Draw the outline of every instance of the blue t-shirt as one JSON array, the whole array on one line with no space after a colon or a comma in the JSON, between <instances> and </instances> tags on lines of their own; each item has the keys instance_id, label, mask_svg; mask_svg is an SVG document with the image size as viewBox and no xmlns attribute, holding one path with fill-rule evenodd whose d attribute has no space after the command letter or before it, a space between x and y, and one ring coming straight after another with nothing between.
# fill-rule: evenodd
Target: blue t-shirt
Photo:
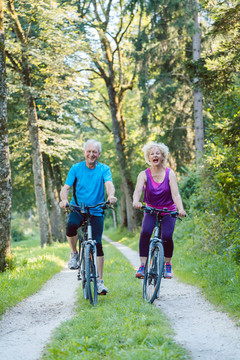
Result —
<instances>
[{"instance_id":1,"label":"blue t-shirt","mask_svg":"<svg viewBox=\"0 0 240 360\"><path fill-rule=\"evenodd\" d=\"M86 205L92 206L105 201L104 183L107 181L112 181L111 172L109 166L98 162L94 169L89 169L86 165L85 160L72 166L68 174L65 185L66 184L72 187L76 177L77 178L76 185L76 195L78 204L83 203ZM98 207L97 208L91 209L90 213L98 216L102 215L102 209ZM75 201L73 196L71 203L72 205L76 205Z\"/></svg>"}]
</instances>

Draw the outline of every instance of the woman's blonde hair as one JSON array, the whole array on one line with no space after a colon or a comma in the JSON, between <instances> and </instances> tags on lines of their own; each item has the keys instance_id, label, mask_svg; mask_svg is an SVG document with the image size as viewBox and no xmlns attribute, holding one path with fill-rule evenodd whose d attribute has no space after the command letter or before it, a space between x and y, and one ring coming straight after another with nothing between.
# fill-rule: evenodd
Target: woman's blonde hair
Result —
<instances>
[{"instance_id":1,"label":"woman's blonde hair","mask_svg":"<svg viewBox=\"0 0 240 360\"><path fill-rule=\"evenodd\" d=\"M145 160L147 164L151 165L149 161L149 156L151 149L157 147L160 151L162 155L164 160L163 161L163 165L165 165L167 161L169 152L169 148L164 144L162 143L158 143L151 141L150 142L143 146L142 150L143 150Z\"/></svg>"}]
</instances>

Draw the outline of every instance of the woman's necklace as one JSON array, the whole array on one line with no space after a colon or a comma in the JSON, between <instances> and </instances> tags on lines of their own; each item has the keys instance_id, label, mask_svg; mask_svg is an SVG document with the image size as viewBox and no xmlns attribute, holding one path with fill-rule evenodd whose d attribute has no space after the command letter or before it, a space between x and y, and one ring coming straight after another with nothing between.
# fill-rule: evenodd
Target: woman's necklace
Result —
<instances>
[{"instance_id":1,"label":"woman's necklace","mask_svg":"<svg viewBox=\"0 0 240 360\"><path fill-rule=\"evenodd\" d=\"M155 181L159 183L163 182L165 175L165 169L162 170L161 168L157 173L154 174L153 170L151 168L151 173L152 177L154 180Z\"/></svg>"}]
</instances>

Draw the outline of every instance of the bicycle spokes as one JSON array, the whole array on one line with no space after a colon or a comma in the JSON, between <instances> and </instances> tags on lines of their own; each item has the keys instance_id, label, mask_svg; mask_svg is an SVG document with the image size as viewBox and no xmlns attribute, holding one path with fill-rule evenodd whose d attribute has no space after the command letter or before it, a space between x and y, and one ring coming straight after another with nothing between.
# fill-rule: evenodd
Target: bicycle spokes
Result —
<instances>
[{"instance_id":1,"label":"bicycle spokes","mask_svg":"<svg viewBox=\"0 0 240 360\"><path fill-rule=\"evenodd\" d=\"M164 262L163 248L161 243L159 243L153 247L150 251L146 267L143 286L143 296L147 301L151 303L157 298L160 286Z\"/></svg>"}]
</instances>

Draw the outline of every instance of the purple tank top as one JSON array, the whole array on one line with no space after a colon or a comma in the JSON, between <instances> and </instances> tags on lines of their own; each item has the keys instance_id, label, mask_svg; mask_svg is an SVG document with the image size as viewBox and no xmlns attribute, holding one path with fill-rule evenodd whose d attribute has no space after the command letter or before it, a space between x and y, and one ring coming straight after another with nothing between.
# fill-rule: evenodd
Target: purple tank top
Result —
<instances>
[{"instance_id":1,"label":"purple tank top","mask_svg":"<svg viewBox=\"0 0 240 360\"><path fill-rule=\"evenodd\" d=\"M169 181L169 177L170 169L166 168L165 176L163 182L161 183L156 183L152 177L150 169L149 168L145 170L145 171L147 178L146 187L144 187L144 195L143 202L144 202L149 206L150 206L161 209L166 208L171 211L173 211L177 210L175 203L173 202Z\"/></svg>"}]
</instances>

